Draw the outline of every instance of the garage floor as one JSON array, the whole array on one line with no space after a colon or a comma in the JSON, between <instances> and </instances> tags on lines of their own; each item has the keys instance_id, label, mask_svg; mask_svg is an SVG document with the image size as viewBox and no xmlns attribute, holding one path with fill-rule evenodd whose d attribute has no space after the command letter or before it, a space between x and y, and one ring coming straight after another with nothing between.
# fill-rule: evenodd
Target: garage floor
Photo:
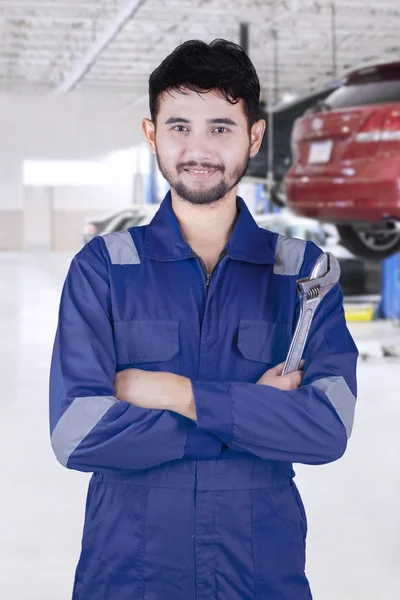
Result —
<instances>
[{"instance_id":1,"label":"garage floor","mask_svg":"<svg viewBox=\"0 0 400 600\"><path fill-rule=\"evenodd\" d=\"M2 416L0 420L0 441L3 473L0 503L0 598L8 600L70 600L74 569L78 557L88 475L65 470L56 462L49 445L48 422L48 369L56 322L60 290L71 256L62 254L0 254L0 367ZM359 400L355 427L346 456L336 464L320 467L297 466L297 482L307 508L309 523L308 554L308 574L311 581L315 600L375 600L379 598L395 599L400 586L400 513L399 509L400 489L400 359L382 359L377 351L375 358L359 363ZM351 327L359 345L377 348L381 339L396 345L400 345L400 329L389 323L371 323Z\"/></svg>"}]
</instances>

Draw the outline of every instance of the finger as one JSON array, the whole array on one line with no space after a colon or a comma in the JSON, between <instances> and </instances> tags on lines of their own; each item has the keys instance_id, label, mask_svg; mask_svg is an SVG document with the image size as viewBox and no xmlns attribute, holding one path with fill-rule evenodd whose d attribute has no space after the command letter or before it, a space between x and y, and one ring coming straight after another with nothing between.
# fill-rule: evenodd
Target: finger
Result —
<instances>
[{"instance_id":1,"label":"finger","mask_svg":"<svg viewBox=\"0 0 400 600\"><path fill-rule=\"evenodd\" d=\"M295 371L295 372L284 375L283 377L287 382L289 386L289 389L295 390L296 389L300 386L304 375L305 374L301 371Z\"/></svg>"},{"instance_id":2,"label":"finger","mask_svg":"<svg viewBox=\"0 0 400 600\"><path fill-rule=\"evenodd\" d=\"M282 374L285 362L282 362L276 366L267 370L265 374L277 376L281 376ZM305 364L305 359L301 359L299 367L299 370L303 369L303 368Z\"/></svg>"},{"instance_id":3,"label":"finger","mask_svg":"<svg viewBox=\"0 0 400 600\"><path fill-rule=\"evenodd\" d=\"M297 388L300 387L301 384L304 376L304 372L299 370L300 371L297 371L295 375L294 382Z\"/></svg>"},{"instance_id":4,"label":"finger","mask_svg":"<svg viewBox=\"0 0 400 600\"><path fill-rule=\"evenodd\" d=\"M276 376L281 376L282 374L283 369L284 365L284 361L276 366L266 371L268 374Z\"/></svg>"}]
</instances>

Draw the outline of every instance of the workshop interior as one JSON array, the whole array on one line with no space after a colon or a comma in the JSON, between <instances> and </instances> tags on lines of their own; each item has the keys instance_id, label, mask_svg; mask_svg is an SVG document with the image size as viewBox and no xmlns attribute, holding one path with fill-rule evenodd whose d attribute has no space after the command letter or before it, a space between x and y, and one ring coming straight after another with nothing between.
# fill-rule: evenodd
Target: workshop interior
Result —
<instances>
[{"instance_id":1,"label":"workshop interior","mask_svg":"<svg viewBox=\"0 0 400 600\"><path fill-rule=\"evenodd\" d=\"M318 468L295 464L297 480L308 514L307 569L316 600L367 600L399 598L400 574L399 532L400 456L400 9L399 0L121 0L0 0L0 334L0 368L3 390L3 412L0 424L5 473L0 504L0 599L9 600L69 600L72 574L80 546L89 473L67 472L55 461L48 438L48 375L62 289L72 258L96 237L150 224L169 188L141 131L143 118L149 117L148 76L178 44L194 38L209 42L220 37L241 45L253 62L261 82L260 116L267 124L260 150L251 160L238 190L259 227L287 237L314 242L325 254L325 263L316 267L315 278L342 285L345 319L358 349L358 398L353 432L345 456L338 462ZM305 292L312 301L316 288L309 285Z\"/></svg>"}]
</instances>

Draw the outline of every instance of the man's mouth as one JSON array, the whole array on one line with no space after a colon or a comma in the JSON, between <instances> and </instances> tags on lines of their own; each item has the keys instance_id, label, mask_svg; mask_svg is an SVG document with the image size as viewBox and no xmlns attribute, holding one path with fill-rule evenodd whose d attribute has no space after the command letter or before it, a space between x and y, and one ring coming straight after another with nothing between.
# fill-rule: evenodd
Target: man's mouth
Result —
<instances>
[{"instance_id":1,"label":"man's mouth","mask_svg":"<svg viewBox=\"0 0 400 600\"><path fill-rule=\"evenodd\" d=\"M192 176L193 179L198 180L205 180L211 177L217 170L215 169L202 169L188 168L183 169Z\"/></svg>"}]
</instances>

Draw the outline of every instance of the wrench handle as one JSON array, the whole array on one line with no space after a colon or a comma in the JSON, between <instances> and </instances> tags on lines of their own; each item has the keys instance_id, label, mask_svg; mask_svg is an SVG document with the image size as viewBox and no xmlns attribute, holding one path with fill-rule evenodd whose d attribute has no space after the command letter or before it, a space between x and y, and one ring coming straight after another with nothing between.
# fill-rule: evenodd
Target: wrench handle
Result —
<instances>
[{"instance_id":1,"label":"wrench handle","mask_svg":"<svg viewBox=\"0 0 400 600\"><path fill-rule=\"evenodd\" d=\"M282 376L299 370L302 356L307 339L315 309L315 305L312 307L305 307L301 312L291 344L289 350L282 372Z\"/></svg>"}]
</instances>

